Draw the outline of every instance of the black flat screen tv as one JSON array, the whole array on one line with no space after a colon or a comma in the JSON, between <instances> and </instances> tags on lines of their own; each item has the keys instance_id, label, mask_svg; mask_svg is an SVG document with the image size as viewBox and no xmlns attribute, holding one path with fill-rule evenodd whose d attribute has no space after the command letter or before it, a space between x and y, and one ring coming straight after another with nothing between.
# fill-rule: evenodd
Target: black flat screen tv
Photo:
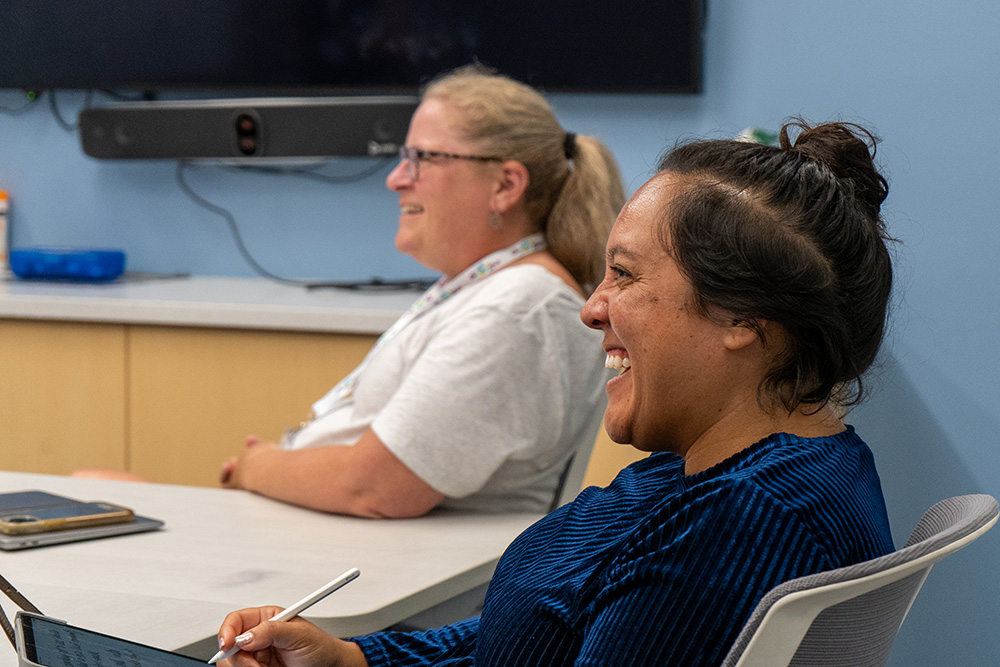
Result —
<instances>
[{"instance_id":1,"label":"black flat screen tv","mask_svg":"<svg viewBox=\"0 0 1000 667\"><path fill-rule=\"evenodd\" d=\"M231 91L236 94L356 94L413 92L437 73L476 60L549 92L610 92L693 93L700 91L705 0L660 0L653 2L620 2L585 0L505 0L499 3L476 0L4 0L0 26L0 87L31 90L84 89L159 91Z\"/></svg>"}]
</instances>

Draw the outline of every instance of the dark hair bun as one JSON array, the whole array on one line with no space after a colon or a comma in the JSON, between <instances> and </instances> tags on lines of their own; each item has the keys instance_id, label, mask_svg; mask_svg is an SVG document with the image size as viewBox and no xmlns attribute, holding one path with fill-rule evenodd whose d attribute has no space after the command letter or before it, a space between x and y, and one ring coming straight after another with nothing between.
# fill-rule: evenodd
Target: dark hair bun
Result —
<instances>
[{"instance_id":1,"label":"dark hair bun","mask_svg":"<svg viewBox=\"0 0 1000 667\"><path fill-rule=\"evenodd\" d=\"M871 218L878 219L881 205L888 195L888 182L877 170L874 161L878 137L865 128L852 123L830 122L811 127L799 118L784 125L781 130L779 139L782 149L795 151L813 161L829 168L838 179L850 185L855 199ZM796 128L800 131L793 144L790 138L790 128Z\"/></svg>"}]
</instances>

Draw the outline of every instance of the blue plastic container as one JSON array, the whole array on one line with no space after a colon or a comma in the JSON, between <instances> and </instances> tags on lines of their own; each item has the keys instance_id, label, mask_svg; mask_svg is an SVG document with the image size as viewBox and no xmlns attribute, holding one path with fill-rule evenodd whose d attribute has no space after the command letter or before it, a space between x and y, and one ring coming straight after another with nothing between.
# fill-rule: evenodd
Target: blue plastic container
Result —
<instances>
[{"instance_id":1,"label":"blue plastic container","mask_svg":"<svg viewBox=\"0 0 1000 667\"><path fill-rule=\"evenodd\" d=\"M26 279L61 280L85 282L105 282L117 279L125 270L125 252L114 249L99 249L23 248L9 251L9 267L17 277Z\"/></svg>"}]
</instances>

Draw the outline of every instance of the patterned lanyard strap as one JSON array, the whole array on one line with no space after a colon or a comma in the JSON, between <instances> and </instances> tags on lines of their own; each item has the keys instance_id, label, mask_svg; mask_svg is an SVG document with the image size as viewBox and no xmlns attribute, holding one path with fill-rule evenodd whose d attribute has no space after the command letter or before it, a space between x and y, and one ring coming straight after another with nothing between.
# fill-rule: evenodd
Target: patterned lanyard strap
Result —
<instances>
[{"instance_id":1,"label":"patterned lanyard strap","mask_svg":"<svg viewBox=\"0 0 1000 667\"><path fill-rule=\"evenodd\" d=\"M312 406L313 419L326 414L339 407L341 403L352 396L358 380L369 360L384 343L390 340L411 322L434 307L448 300L463 288L484 278L515 261L533 253L544 250L546 246L544 237L541 233L528 236L508 247L488 255L450 280L442 277L414 302L408 310L388 329L379 337L372 349L359 366Z\"/></svg>"}]
</instances>

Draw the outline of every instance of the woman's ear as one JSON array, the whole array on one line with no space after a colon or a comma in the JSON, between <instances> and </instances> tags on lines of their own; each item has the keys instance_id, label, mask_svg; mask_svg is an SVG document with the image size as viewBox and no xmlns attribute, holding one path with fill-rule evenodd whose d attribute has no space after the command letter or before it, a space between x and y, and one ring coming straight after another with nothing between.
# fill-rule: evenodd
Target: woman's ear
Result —
<instances>
[{"instance_id":1,"label":"woman's ear","mask_svg":"<svg viewBox=\"0 0 1000 667\"><path fill-rule=\"evenodd\" d=\"M502 164L501 171L493 198L493 210L501 213L505 212L522 199L529 183L529 174L527 168L520 162L513 160L508 160Z\"/></svg>"},{"instance_id":2,"label":"woman's ear","mask_svg":"<svg viewBox=\"0 0 1000 667\"><path fill-rule=\"evenodd\" d=\"M723 334L723 343L727 350L734 351L742 349L760 340L763 344L763 339L766 334L768 322L764 321L757 321L751 324L740 320L734 320Z\"/></svg>"}]
</instances>

